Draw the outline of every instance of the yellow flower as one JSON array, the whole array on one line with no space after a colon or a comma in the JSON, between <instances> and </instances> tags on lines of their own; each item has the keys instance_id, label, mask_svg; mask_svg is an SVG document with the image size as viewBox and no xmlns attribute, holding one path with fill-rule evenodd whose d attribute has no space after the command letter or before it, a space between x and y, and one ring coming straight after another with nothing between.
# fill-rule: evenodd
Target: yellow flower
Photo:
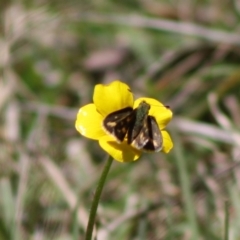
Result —
<instances>
[{"instance_id":1,"label":"yellow flower","mask_svg":"<svg viewBox=\"0 0 240 240\"><path fill-rule=\"evenodd\" d=\"M107 85L99 84L95 86L93 97L93 103L88 104L80 108L77 117L75 124L76 129L84 136L94 140L98 140L101 147L116 160L122 162L128 162L137 160L139 158L143 151L142 149L136 149L128 143L125 136L124 141L120 142L110 134L105 131L103 127L103 121L109 114L125 108L130 107L134 109L137 108L142 101L146 102L151 106L148 115L149 115L154 117L161 132L162 138L162 146L161 151L168 153L172 149L173 145L171 138L168 133L164 129L173 116L171 110L155 99L149 98L140 98L134 101L132 92L129 87L124 83L119 81L115 81Z\"/></svg>"}]
</instances>

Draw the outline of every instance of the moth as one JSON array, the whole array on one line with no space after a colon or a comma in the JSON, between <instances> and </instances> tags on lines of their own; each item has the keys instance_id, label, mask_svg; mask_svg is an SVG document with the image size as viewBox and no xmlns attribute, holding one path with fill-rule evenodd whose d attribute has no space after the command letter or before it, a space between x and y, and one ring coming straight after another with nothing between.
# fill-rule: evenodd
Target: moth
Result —
<instances>
[{"instance_id":1,"label":"moth","mask_svg":"<svg viewBox=\"0 0 240 240\"><path fill-rule=\"evenodd\" d=\"M143 151L152 152L157 152L161 150L163 144L162 135L158 125L154 117L149 115L149 111L151 106L146 101L142 101L136 109L129 107L124 108L109 114L103 121L103 127L107 133L113 136L116 140L119 143L123 142L126 137L126 139L128 144L133 146L135 148Z\"/></svg>"}]
</instances>

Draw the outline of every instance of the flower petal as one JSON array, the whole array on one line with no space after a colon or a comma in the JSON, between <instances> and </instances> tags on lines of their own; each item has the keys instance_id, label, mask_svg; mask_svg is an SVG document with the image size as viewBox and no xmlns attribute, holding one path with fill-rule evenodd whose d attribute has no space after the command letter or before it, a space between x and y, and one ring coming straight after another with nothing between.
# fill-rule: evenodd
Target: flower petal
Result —
<instances>
[{"instance_id":1,"label":"flower petal","mask_svg":"<svg viewBox=\"0 0 240 240\"><path fill-rule=\"evenodd\" d=\"M115 141L111 136L103 136L99 141L100 146L110 155L116 160L120 162L129 162L137 160L140 156L141 155L141 151L138 150L133 148L125 142L124 142L120 144Z\"/></svg>"},{"instance_id":2,"label":"flower petal","mask_svg":"<svg viewBox=\"0 0 240 240\"><path fill-rule=\"evenodd\" d=\"M94 90L93 101L96 106L97 109L102 116L105 117L109 114L118 110L128 107L132 107L133 105L133 95L129 87L129 86L122 82L118 81L113 81L113 82L107 85L100 84L96 85Z\"/></svg>"},{"instance_id":3,"label":"flower petal","mask_svg":"<svg viewBox=\"0 0 240 240\"><path fill-rule=\"evenodd\" d=\"M172 114L173 115L171 110L165 106L160 102L155 99L151 98L138 98L134 103L134 108L139 107L137 106L141 103L139 102L146 101L149 105L150 103L151 107L149 111L149 115L154 116L158 124L160 129L164 129L169 122L172 118Z\"/></svg>"},{"instance_id":4,"label":"flower petal","mask_svg":"<svg viewBox=\"0 0 240 240\"><path fill-rule=\"evenodd\" d=\"M171 138L167 131L163 130L164 131L161 131L163 139L163 145L162 152L167 153L173 148L173 143Z\"/></svg>"},{"instance_id":5,"label":"flower petal","mask_svg":"<svg viewBox=\"0 0 240 240\"><path fill-rule=\"evenodd\" d=\"M103 117L97 112L96 107L94 104L88 104L79 109L79 111L77 115L77 120L76 118L75 126L78 132L79 132L84 136L92 139L99 140L102 136L106 135L106 134L103 129L102 126Z\"/></svg>"}]
</instances>

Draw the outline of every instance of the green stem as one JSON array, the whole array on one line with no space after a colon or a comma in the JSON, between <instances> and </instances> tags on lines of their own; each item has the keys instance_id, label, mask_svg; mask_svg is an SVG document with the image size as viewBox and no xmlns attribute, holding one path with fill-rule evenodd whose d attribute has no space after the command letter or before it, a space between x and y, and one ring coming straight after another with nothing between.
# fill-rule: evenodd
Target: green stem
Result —
<instances>
[{"instance_id":1,"label":"green stem","mask_svg":"<svg viewBox=\"0 0 240 240\"><path fill-rule=\"evenodd\" d=\"M86 232L85 240L91 240L92 238L92 234L94 226L96 214L99 202L104 184L111 166L113 159L109 156L107 161L105 165L101 176L96 190L94 196L90 212L87 229Z\"/></svg>"},{"instance_id":2,"label":"green stem","mask_svg":"<svg viewBox=\"0 0 240 240\"><path fill-rule=\"evenodd\" d=\"M225 230L224 235L224 240L228 240L229 239L228 235L229 237L229 204L227 200L225 203L225 221L224 232Z\"/></svg>"},{"instance_id":3,"label":"green stem","mask_svg":"<svg viewBox=\"0 0 240 240\"><path fill-rule=\"evenodd\" d=\"M176 161L179 172L180 180L185 208L189 223L191 227L192 233L192 238L190 238L194 240L200 238L200 236L198 228L196 212L196 207L195 207L193 194L191 190L191 181L188 170L187 162L184 156L182 148L180 139L177 133L173 132L172 133L173 139L175 139L175 144L174 148L176 157Z\"/></svg>"}]
</instances>

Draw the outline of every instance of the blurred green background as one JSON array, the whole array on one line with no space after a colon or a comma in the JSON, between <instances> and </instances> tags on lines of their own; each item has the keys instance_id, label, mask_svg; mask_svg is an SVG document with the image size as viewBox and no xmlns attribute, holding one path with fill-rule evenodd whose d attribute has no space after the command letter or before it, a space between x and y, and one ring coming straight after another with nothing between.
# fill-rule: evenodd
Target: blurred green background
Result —
<instances>
[{"instance_id":1,"label":"blurred green background","mask_svg":"<svg viewBox=\"0 0 240 240\"><path fill-rule=\"evenodd\" d=\"M153 97L170 106L174 113L174 119L168 127L174 142L174 148L167 156L161 153L145 154L137 162L124 164L114 162L107 180L99 206L95 234L98 240L199 240L224 240L224 220L229 216L229 240L240 240L240 131L240 5L238 0L193 1L189 0L78 1L14 0L0 2L0 191L0 240L41 240L54 239L58 240L83 239L94 191L106 158L106 153L99 147L98 142L86 139L77 133L74 126L75 118L79 107L92 101L94 85L120 79L130 86L136 98L144 96Z\"/></svg>"}]
</instances>

